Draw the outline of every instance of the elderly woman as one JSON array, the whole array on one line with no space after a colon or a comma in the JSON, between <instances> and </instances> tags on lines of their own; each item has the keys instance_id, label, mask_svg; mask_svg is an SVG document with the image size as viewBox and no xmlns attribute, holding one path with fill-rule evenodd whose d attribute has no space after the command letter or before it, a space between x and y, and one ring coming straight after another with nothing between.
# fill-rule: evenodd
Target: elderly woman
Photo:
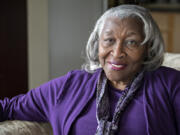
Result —
<instances>
[{"instance_id":1,"label":"elderly woman","mask_svg":"<svg viewBox=\"0 0 180 135\"><path fill-rule=\"evenodd\" d=\"M93 31L90 36L86 49L87 55L87 61L83 66L84 70L74 70L37 88L30 91L24 95L20 95L11 99L5 99L0 102L0 120L14 119L34 121L50 121L55 135L143 135L180 135L180 72L173 69L161 66L163 60L164 44L159 29L148 11L142 7L134 5L121 5L121 6L113 8L104 13L97 22Z\"/></svg>"}]
</instances>

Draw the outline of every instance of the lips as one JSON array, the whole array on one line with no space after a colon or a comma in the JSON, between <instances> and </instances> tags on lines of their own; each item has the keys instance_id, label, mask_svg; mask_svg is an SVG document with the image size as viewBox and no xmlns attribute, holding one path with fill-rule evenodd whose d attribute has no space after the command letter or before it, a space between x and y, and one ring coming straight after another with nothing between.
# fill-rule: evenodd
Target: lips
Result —
<instances>
[{"instance_id":1,"label":"lips","mask_svg":"<svg viewBox=\"0 0 180 135\"><path fill-rule=\"evenodd\" d=\"M124 70L127 66L127 64L116 62L108 62L110 66L111 69L116 70Z\"/></svg>"}]
</instances>

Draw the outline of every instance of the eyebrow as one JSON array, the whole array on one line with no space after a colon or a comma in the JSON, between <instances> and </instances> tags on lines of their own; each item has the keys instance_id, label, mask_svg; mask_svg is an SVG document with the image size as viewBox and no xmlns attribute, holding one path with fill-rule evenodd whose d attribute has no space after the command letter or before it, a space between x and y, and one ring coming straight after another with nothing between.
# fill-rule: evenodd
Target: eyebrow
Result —
<instances>
[{"instance_id":1,"label":"eyebrow","mask_svg":"<svg viewBox=\"0 0 180 135\"><path fill-rule=\"evenodd\" d=\"M109 35L113 34L113 31L111 30L107 30L103 33Z\"/></svg>"},{"instance_id":2,"label":"eyebrow","mask_svg":"<svg viewBox=\"0 0 180 135\"><path fill-rule=\"evenodd\" d=\"M127 32L127 36L130 36L137 35L139 34L133 31L129 32Z\"/></svg>"},{"instance_id":3,"label":"eyebrow","mask_svg":"<svg viewBox=\"0 0 180 135\"><path fill-rule=\"evenodd\" d=\"M128 32L127 31L127 36L129 37L132 36L140 34L139 33L132 31ZM105 35L112 35L114 32L111 30L107 30L103 32Z\"/></svg>"}]
</instances>

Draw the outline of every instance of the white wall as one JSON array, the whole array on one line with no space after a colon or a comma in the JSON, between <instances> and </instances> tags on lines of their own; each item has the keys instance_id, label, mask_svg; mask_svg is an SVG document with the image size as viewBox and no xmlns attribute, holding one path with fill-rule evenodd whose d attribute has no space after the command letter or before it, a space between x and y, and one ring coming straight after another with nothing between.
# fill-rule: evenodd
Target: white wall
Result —
<instances>
[{"instance_id":1,"label":"white wall","mask_svg":"<svg viewBox=\"0 0 180 135\"><path fill-rule=\"evenodd\" d=\"M87 40L97 18L101 15L103 8L103 0L42 0L27 0L28 16L28 79L29 89L36 87L52 78L62 75L73 69L79 68L83 62L81 58L81 52L85 47Z\"/></svg>"},{"instance_id":2,"label":"white wall","mask_svg":"<svg viewBox=\"0 0 180 135\"><path fill-rule=\"evenodd\" d=\"M36 87L45 82L49 80L49 62L48 43L48 0L27 0L28 24L28 81L29 89Z\"/></svg>"},{"instance_id":3,"label":"white wall","mask_svg":"<svg viewBox=\"0 0 180 135\"><path fill-rule=\"evenodd\" d=\"M83 60L81 57L81 53L85 46L91 31L92 30L97 18L101 15L103 7L102 8L103 3L102 0L49 0L49 41L50 63L50 78L53 78L64 74L73 69L80 69L83 62Z\"/></svg>"}]
</instances>

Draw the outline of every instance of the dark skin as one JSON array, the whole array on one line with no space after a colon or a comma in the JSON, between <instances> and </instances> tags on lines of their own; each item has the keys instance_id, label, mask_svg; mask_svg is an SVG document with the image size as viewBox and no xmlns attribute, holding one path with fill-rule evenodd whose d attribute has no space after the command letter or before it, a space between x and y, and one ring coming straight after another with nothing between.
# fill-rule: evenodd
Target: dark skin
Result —
<instances>
[{"instance_id":1,"label":"dark skin","mask_svg":"<svg viewBox=\"0 0 180 135\"><path fill-rule=\"evenodd\" d=\"M105 72L106 75L111 84L116 88L120 90L124 90L126 87L132 80L136 74L142 70L142 66L147 50L147 46L145 45L140 45L144 39L143 24L140 20L133 18L128 18L120 19L115 17L111 17L106 20L99 39L99 55L98 53L100 63Z\"/></svg>"}]
</instances>

